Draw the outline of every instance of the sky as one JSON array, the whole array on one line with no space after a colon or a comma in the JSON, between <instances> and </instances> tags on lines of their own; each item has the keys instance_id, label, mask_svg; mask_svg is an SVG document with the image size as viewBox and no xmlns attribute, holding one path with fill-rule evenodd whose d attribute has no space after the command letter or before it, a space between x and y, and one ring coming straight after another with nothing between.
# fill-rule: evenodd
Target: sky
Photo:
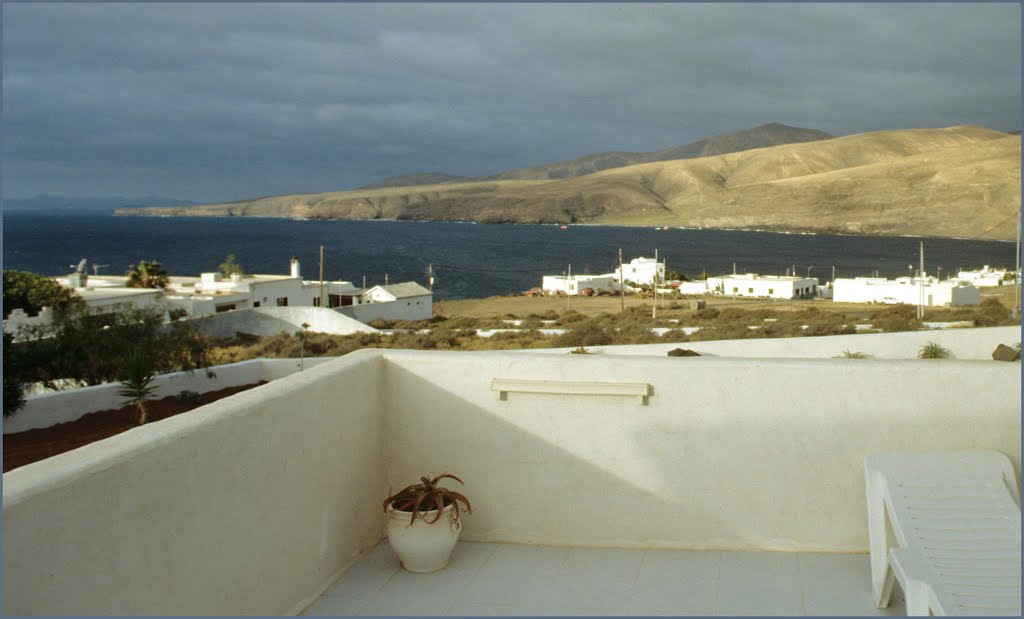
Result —
<instances>
[{"instance_id":1,"label":"sky","mask_svg":"<svg viewBox=\"0 0 1024 619\"><path fill-rule=\"evenodd\" d=\"M774 121L842 135L878 130L975 124L1006 131L1021 129L1021 17L1019 4L247 4L15 4L3 3L3 197L18 198L42 194L77 196L160 196L206 202L351 189L394 175L423 172L478 176L610 150L654 151Z\"/></svg>"}]
</instances>

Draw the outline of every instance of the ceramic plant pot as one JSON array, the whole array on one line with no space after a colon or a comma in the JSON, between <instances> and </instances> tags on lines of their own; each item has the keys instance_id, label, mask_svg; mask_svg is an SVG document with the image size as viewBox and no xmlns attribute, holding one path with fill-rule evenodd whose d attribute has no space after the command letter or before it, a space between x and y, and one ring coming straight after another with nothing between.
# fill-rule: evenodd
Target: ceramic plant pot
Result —
<instances>
[{"instance_id":1,"label":"ceramic plant pot","mask_svg":"<svg viewBox=\"0 0 1024 619\"><path fill-rule=\"evenodd\" d=\"M454 519L453 505L444 508L440 517L432 523L438 511L433 510L422 513L410 524L411 513L394 510L390 505L387 510L387 532L390 543L405 568L411 572L426 573L437 571L446 566L461 530L461 521Z\"/></svg>"}]
</instances>

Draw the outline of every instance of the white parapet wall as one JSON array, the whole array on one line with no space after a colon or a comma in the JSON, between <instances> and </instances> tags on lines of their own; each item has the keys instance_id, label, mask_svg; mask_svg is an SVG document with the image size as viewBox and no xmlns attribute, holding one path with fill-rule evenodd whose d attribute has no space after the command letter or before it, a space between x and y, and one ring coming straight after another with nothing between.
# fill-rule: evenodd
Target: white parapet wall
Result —
<instances>
[{"instance_id":1,"label":"white parapet wall","mask_svg":"<svg viewBox=\"0 0 1024 619\"><path fill-rule=\"evenodd\" d=\"M3 434L10 434L76 420L89 413L105 410L122 408L126 398L117 393L122 387L119 383L107 383L99 385L50 392L28 397L24 406L11 416L3 418ZM175 395L185 390L201 393L277 379L291 374L305 368L311 368L331 358L307 358L303 359L258 359L211 367L207 370L199 369L189 372L177 372L158 375L152 384L157 388L152 400Z\"/></svg>"},{"instance_id":2,"label":"white parapet wall","mask_svg":"<svg viewBox=\"0 0 1024 619\"><path fill-rule=\"evenodd\" d=\"M995 361L678 359L573 355L527 357L516 353L477 354L388 351L385 450L389 482L395 487L428 473L449 471L461 476L475 511L465 520L464 536L471 540L581 546L851 552L867 550L863 458L871 452L890 450L994 449L1007 454L1020 472L1020 367ZM522 391L496 392L512 380L539 383ZM647 398L635 391L638 383L650 386Z\"/></svg>"},{"instance_id":3,"label":"white parapet wall","mask_svg":"<svg viewBox=\"0 0 1024 619\"><path fill-rule=\"evenodd\" d=\"M270 615L299 612L383 535L382 497L426 474L453 473L462 477L474 510L464 519L466 540L610 547L864 552L868 548L862 458L882 450L994 449L1007 454L1020 474L1020 366L990 361L690 358L363 350L203 407L4 474L3 562L5 614L67 614Z\"/></svg>"},{"instance_id":4,"label":"white parapet wall","mask_svg":"<svg viewBox=\"0 0 1024 619\"><path fill-rule=\"evenodd\" d=\"M965 360L992 360L992 353L999 344L1010 346L1021 342L1021 327L997 327L943 329L893 333L867 333L846 335L787 338L773 338L729 340L714 340L636 345L602 346L585 347L590 352L596 354L623 355L664 356L671 350L677 348L690 349L704 356L756 358L829 358L842 356L845 351L863 353L879 359L914 359L924 344L934 342L949 350L953 358ZM565 354L570 348L556 349L534 349L514 351L518 354Z\"/></svg>"},{"instance_id":5,"label":"white parapet wall","mask_svg":"<svg viewBox=\"0 0 1024 619\"><path fill-rule=\"evenodd\" d=\"M3 558L4 614L11 615L280 615L300 612L384 533L380 501L388 490L383 473L381 396L383 361L374 351L354 354L211 404L187 414L152 423L3 475Z\"/></svg>"}]
</instances>

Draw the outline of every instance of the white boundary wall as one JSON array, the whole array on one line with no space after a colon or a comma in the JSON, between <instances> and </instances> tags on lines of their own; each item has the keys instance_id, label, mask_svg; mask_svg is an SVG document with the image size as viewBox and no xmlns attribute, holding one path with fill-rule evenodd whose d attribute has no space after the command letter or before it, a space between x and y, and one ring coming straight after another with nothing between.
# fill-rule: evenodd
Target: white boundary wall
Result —
<instances>
[{"instance_id":1,"label":"white boundary wall","mask_svg":"<svg viewBox=\"0 0 1024 619\"><path fill-rule=\"evenodd\" d=\"M992 361L992 353L999 344L1011 346L1022 341L1021 328L1016 326L928 330L892 333L867 333L846 335L728 340L714 340L636 345L602 346L587 346L587 350L595 354L621 355L664 356L672 349L679 348L694 350L704 356L755 358L800 358L817 359L839 357L846 351L865 353L879 359L916 359L920 347L932 341L950 350L955 359ZM572 348L556 349L533 349L509 352L517 354L564 354Z\"/></svg>"},{"instance_id":2,"label":"white boundary wall","mask_svg":"<svg viewBox=\"0 0 1024 619\"><path fill-rule=\"evenodd\" d=\"M381 394L383 361L375 351L349 355L281 380L224 399L187 414L152 423L5 474L3 480L4 615L280 615L300 613L385 533L380 502L387 493L381 450Z\"/></svg>"},{"instance_id":3,"label":"white boundary wall","mask_svg":"<svg viewBox=\"0 0 1024 619\"><path fill-rule=\"evenodd\" d=\"M10 434L76 420L89 413L104 410L122 408L126 398L117 394L121 387L120 383L107 383L99 385L56 391L28 397L25 405L12 416L3 418L3 434ZM191 372L178 372L158 375L153 384L157 387L153 400L179 394L183 389L201 393L281 378L300 370L300 359L256 359L235 363L211 367L215 377L208 377L205 369L198 369ZM307 369L334 358L307 358L301 361Z\"/></svg>"},{"instance_id":4,"label":"white boundary wall","mask_svg":"<svg viewBox=\"0 0 1024 619\"><path fill-rule=\"evenodd\" d=\"M6 614L131 614L266 615L299 612L383 535L382 496L424 474L450 471L462 477L475 511L465 519L464 539L587 546L833 551L867 551L862 458L871 452L900 449L998 449L1020 470L1020 367L991 361L691 359L365 350L176 416L4 474L4 609ZM552 394L511 393L501 401L489 387L493 378L557 381L647 383L652 389L647 405L637 397L578 395L569 387ZM808 397L808 380L829 388L830 397Z\"/></svg>"},{"instance_id":5,"label":"white boundary wall","mask_svg":"<svg viewBox=\"0 0 1024 619\"><path fill-rule=\"evenodd\" d=\"M343 335L358 333L377 333L377 330L331 308L305 307L265 307L235 310L198 318L193 321L202 332L220 338L232 337L238 332L262 336L272 336L282 332L293 334L301 331L303 323L310 324L309 332Z\"/></svg>"}]
</instances>

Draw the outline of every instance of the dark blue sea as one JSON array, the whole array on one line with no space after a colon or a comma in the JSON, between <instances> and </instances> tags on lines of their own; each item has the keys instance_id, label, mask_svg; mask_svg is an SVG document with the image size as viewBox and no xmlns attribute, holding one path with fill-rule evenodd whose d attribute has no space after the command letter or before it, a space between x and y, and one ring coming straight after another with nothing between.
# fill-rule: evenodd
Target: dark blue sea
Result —
<instances>
[{"instance_id":1,"label":"dark blue sea","mask_svg":"<svg viewBox=\"0 0 1024 619\"><path fill-rule=\"evenodd\" d=\"M542 274L561 274L570 267L574 273L607 273L616 268L619 247L625 260L657 255L667 261L667 268L693 278L703 271L719 275L733 270L778 275L795 266L795 273L831 281L833 265L837 277L907 275L911 265L916 269L920 239L908 237L870 237L679 229L661 230L648 227L572 226L564 230L555 225L502 225L377 221L308 221L262 218L182 218L116 217L109 213L8 211L3 214L3 268L53 275L68 274L82 258L101 266L99 274L121 274L140 260L158 260L171 275L194 275L215 270L228 254L234 254L246 272L286 274L293 254L300 259L304 278L318 280L319 246L324 245L324 278L349 280L360 286L365 275L367 285L414 280L426 284L429 264L434 266L436 299L453 299L515 294L541 284ZM1014 267L1015 242L925 238L925 271L944 275L960 268Z\"/></svg>"}]
</instances>

